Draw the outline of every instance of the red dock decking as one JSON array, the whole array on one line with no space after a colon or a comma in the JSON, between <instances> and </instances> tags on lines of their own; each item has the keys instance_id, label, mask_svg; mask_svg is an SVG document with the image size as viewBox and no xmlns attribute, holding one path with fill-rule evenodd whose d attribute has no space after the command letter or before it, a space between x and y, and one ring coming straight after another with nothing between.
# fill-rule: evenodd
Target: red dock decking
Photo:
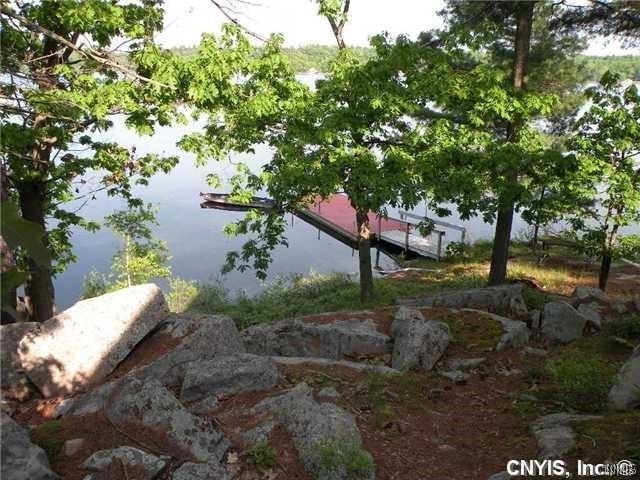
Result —
<instances>
[{"instance_id":1,"label":"red dock decking","mask_svg":"<svg viewBox=\"0 0 640 480\"><path fill-rule=\"evenodd\" d=\"M336 227L340 228L343 232L351 235L357 237L356 213L349 200L346 194L336 194L327 199L323 199L319 196L315 199L314 203L307 208L307 212L311 213L317 216ZM399 220L382 218L373 212L369 212L369 222L372 233L378 235L382 232L396 230L405 231L408 223Z\"/></svg>"}]
</instances>

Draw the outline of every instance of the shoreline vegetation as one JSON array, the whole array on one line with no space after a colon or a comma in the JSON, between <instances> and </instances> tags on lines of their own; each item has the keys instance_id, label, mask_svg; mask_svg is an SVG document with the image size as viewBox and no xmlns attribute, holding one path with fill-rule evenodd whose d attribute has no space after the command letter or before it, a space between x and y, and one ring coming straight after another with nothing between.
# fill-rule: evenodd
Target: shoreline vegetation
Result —
<instances>
[{"instance_id":1,"label":"shoreline vegetation","mask_svg":"<svg viewBox=\"0 0 640 480\"><path fill-rule=\"evenodd\" d=\"M578 55L582 69L582 73L586 82L597 82L607 70L621 74L622 78L640 81L640 55L601 56L589 55ZM295 72L299 74L310 73L320 73L327 72L330 64L338 52L337 47L324 45L307 45L295 47L283 47L283 53L291 64ZM370 47L350 47L351 51L363 62L373 57L375 51ZM169 49L172 53L185 57L194 56L197 51L197 47L177 47ZM261 50L257 48L256 55L260 54Z\"/></svg>"}]
</instances>

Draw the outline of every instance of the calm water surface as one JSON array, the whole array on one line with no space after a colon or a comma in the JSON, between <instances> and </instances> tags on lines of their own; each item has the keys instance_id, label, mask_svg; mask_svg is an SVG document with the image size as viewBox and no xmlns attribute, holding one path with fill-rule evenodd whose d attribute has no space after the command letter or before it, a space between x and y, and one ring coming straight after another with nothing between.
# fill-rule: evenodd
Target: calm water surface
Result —
<instances>
[{"instance_id":1,"label":"calm water surface","mask_svg":"<svg viewBox=\"0 0 640 480\"><path fill-rule=\"evenodd\" d=\"M140 137L123 126L122 121L116 121L114 128L107 132L108 138L128 147L135 146L137 155L153 152L180 156L180 162L170 173L154 176L147 187L138 187L135 191L143 200L158 205L158 225L154 230L155 236L167 242L172 257L170 263L174 275L187 279L203 281L221 281L233 293L244 291L249 294L258 293L264 286L253 271L233 272L221 277L220 273L227 252L241 247L247 237L228 237L222 231L225 224L240 218L244 214L200 208L199 192L210 190L205 180L207 173L216 172L226 181L236 172L232 162L241 160L256 169L270 158L269 149L259 146L255 155L230 157L231 162L218 163L212 162L205 167L197 168L193 156L178 149L175 144L188 129L184 127L160 127L152 137ZM289 247L280 246L273 253L273 261L267 282L279 275L342 272L354 274L358 271L357 252L300 220L287 215L288 227L286 234ZM108 228L104 227L94 234L78 229L74 231L72 241L78 260L55 280L58 308L66 308L79 298L85 276L92 270L107 272L119 244L117 238ZM86 204L80 212L87 218L101 223L104 216L124 207L123 201L98 194L96 199ZM477 218L462 222L455 213L445 221L463 224L467 229L467 238L471 241L492 236L493 226ZM525 230L526 225L519 217L514 220L513 235ZM396 268L393 260L382 254L381 266L386 269ZM460 235L452 231L445 236L448 241L458 240ZM420 206L413 212L424 215L426 211L424 206ZM627 231L639 231L637 226Z\"/></svg>"}]
</instances>

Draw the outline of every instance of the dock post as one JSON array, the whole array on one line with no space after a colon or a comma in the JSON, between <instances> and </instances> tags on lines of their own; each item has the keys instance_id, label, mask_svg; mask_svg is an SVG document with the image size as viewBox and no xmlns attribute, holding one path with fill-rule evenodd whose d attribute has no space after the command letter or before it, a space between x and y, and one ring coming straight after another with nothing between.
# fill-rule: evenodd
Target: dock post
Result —
<instances>
[{"instance_id":1,"label":"dock post","mask_svg":"<svg viewBox=\"0 0 640 480\"><path fill-rule=\"evenodd\" d=\"M406 224L405 244L405 253L409 251L409 239L410 225L408 221Z\"/></svg>"},{"instance_id":2,"label":"dock post","mask_svg":"<svg viewBox=\"0 0 640 480\"><path fill-rule=\"evenodd\" d=\"M437 260L440 261L441 259L442 239L445 233L443 232L438 232L438 236L437 253Z\"/></svg>"}]
</instances>

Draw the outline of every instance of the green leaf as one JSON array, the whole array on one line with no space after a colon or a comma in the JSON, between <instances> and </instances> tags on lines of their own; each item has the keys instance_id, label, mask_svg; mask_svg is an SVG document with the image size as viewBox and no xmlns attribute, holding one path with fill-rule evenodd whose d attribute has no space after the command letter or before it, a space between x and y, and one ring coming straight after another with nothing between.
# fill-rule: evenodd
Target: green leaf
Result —
<instances>
[{"instance_id":1,"label":"green leaf","mask_svg":"<svg viewBox=\"0 0 640 480\"><path fill-rule=\"evenodd\" d=\"M17 205L10 201L5 201L0 203L1 223L2 235L5 240L12 249L20 247L24 248L32 259L40 266L47 266L50 262L50 255L45 245L44 241L45 231L41 226L34 222L24 220L19 214Z\"/></svg>"}]
</instances>

